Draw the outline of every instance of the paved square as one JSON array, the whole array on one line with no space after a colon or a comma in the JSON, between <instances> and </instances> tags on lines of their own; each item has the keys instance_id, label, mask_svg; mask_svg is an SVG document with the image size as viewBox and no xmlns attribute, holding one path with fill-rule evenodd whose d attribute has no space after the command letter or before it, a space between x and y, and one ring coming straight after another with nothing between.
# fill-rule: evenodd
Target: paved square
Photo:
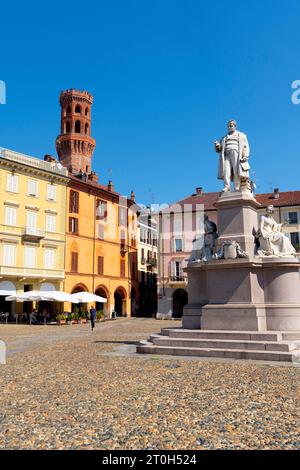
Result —
<instances>
[{"instance_id":1,"label":"paved square","mask_svg":"<svg viewBox=\"0 0 300 470\"><path fill-rule=\"evenodd\" d=\"M293 449L300 448L300 368L286 365L277 366L264 364L179 359L154 356L138 356L134 354L134 344L165 327L174 326L175 322L143 319L119 319L115 321L98 324L92 335L88 325L58 326L28 326L0 325L0 337L7 345L7 365L0 365L1 400L0 417L0 449Z\"/></svg>"}]
</instances>

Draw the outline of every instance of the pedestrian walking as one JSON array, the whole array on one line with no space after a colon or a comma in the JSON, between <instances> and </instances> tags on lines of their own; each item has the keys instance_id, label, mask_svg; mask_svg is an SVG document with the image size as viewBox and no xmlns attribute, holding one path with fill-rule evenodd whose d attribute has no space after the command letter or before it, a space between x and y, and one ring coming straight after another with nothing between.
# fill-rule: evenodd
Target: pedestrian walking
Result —
<instances>
[{"instance_id":1,"label":"pedestrian walking","mask_svg":"<svg viewBox=\"0 0 300 470\"><path fill-rule=\"evenodd\" d=\"M94 306L92 306L90 310L90 314L91 326L92 332L95 326L96 314L96 310Z\"/></svg>"}]
</instances>

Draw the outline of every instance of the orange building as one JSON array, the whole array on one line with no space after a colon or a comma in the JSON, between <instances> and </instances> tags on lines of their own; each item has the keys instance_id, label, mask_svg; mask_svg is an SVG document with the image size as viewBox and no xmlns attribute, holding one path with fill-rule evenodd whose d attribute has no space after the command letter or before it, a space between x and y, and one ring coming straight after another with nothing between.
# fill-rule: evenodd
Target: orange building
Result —
<instances>
[{"instance_id":1,"label":"orange building","mask_svg":"<svg viewBox=\"0 0 300 470\"><path fill-rule=\"evenodd\" d=\"M81 291L91 292L106 298L108 303L96 305L97 310L102 310L110 317L113 310L120 316L135 314L137 295L137 247L136 236L137 230L136 213L129 209L134 206L134 193L129 199L121 197L114 189L111 180L106 187L98 183L98 177L92 170L92 156L96 142L91 136L91 109L93 98L89 93L72 90L68 90L61 93L60 102L62 110L61 115L61 133L56 140L56 146L59 157L61 163L68 168L70 180L67 197L66 244L65 275L64 291L74 293Z\"/></svg>"}]
</instances>

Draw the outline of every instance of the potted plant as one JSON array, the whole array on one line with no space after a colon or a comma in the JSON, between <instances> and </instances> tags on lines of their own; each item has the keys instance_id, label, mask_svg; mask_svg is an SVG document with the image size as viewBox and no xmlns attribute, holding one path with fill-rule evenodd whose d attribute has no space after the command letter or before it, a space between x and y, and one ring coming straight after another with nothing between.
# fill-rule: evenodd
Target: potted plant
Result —
<instances>
[{"instance_id":1,"label":"potted plant","mask_svg":"<svg viewBox=\"0 0 300 470\"><path fill-rule=\"evenodd\" d=\"M96 315L97 321L102 321L100 320L104 319L104 314L103 310L98 310L100 311L97 311Z\"/></svg>"},{"instance_id":2,"label":"potted plant","mask_svg":"<svg viewBox=\"0 0 300 470\"><path fill-rule=\"evenodd\" d=\"M74 313L73 316L73 323L77 324L79 319L80 315L79 313Z\"/></svg>"},{"instance_id":3,"label":"potted plant","mask_svg":"<svg viewBox=\"0 0 300 470\"><path fill-rule=\"evenodd\" d=\"M83 323L87 323L88 315L89 317L88 311L86 311L83 313L82 322Z\"/></svg>"},{"instance_id":4,"label":"potted plant","mask_svg":"<svg viewBox=\"0 0 300 470\"><path fill-rule=\"evenodd\" d=\"M67 323L70 325L72 325L73 321L73 313L68 313L67 319Z\"/></svg>"},{"instance_id":5,"label":"potted plant","mask_svg":"<svg viewBox=\"0 0 300 470\"><path fill-rule=\"evenodd\" d=\"M59 325L66 324L66 316L63 314L58 314L56 317L57 324Z\"/></svg>"},{"instance_id":6,"label":"potted plant","mask_svg":"<svg viewBox=\"0 0 300 470\"><path fill-rule=\"evenodd\" d=\"M83 324L86 323L87 323L87 312L80 312L79 317L79 323Z\"/></svg>"}]
</instances>

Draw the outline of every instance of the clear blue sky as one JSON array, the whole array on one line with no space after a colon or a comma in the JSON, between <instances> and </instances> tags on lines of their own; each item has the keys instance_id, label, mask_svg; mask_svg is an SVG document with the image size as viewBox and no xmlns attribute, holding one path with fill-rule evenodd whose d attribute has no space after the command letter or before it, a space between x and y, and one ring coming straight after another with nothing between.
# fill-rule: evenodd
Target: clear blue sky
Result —
<instances>
[{"instance_id":1,"label":"clear blue sky","mask_svg":"<svg viewBox=\"0 0 300 470\"><path fill-rule=\"evenodd\" d=\"M299 189L299 161L300 107L291 104L291 83L300 77L300 0L279 1L275 0L252 1L148 0L113 0L92 2L87 0L79 2L1 2L1 46L0 79L7 83L7 105L0 105L0 146L41 157L46 153L55 153L55 139L60 130L59 92L70 87L85 89L94 94L92 133L98 144L93 159L93 167L100 177L100 182L107 183L110 169L117 190L126 195L134 188L139 202L147 203L151 200L150 189L155 203L175 201L192 193L196 186L203 186L206 191L220 190L222 184L216 178L217 158L211 141L222 136L229 118L238 119L239 129L247 133L251 147L251 164L259 192L267 192L277 185L282 190Z\"/></svg>"}]
</instances>

